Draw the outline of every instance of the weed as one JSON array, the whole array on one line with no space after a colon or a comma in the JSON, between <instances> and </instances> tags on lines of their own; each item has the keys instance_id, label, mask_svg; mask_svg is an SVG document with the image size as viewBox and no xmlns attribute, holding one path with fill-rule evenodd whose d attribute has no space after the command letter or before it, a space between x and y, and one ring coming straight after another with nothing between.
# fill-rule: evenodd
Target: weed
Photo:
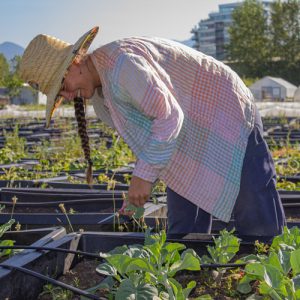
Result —
<instances>
[{"instance_id":1,"label":"weed","mask_svg":"<svg viewBox=\"0 0 300 300\"><path fill-rule=\"evenodd\" d=\"M74 230L72 226L71 222L68 216L68 214L63 203L62 203L58 205L60 206L59 207L61 210L65 215L67 219L67 220L72 232L74 232Z\"/></svg>"}]
</instances>

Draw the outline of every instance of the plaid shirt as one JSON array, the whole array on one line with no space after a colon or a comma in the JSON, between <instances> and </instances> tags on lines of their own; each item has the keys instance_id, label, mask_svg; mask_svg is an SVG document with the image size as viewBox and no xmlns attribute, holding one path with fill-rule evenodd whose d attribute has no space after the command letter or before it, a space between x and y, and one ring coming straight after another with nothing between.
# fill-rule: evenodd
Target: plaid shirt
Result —
<instances>
[{"instance_id":1,"label":"plaid shirt","mask_svg":"<svg viewBox=\"0 0 300 300\"><path fill-rule=\"evenodd\" d=\"M90 55L99 74L102 84L103 99L98 98L95 110L98 116L105 122L104 116L109 112L106 123L112 123L138 158L134 172L134 175L152 182L160 178L174 191L214 216L224 221L229 221L239 191L242 166L248 139L254 123L254 107L252 95L237 74L224 64L191 48L175 42L157 38L138 38L134 37L113 42L99 48Z\"/></svg>"}]
</instances>

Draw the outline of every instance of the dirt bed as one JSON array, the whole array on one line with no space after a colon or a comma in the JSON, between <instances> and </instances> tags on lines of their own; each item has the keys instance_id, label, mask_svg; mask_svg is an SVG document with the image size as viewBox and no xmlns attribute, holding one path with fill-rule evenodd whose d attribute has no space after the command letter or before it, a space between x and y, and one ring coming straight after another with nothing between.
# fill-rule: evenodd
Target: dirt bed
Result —
<instances>
[{"instance_id":1,"label":"dirt bed","mask_svg":"<svg viewBox=\"0 0 300 300\"><path fill-rule=\"evenodd\" d=\"M238 269L231 271L227 271L225 274L221 275L215 271L209 270L202 270L199 272L184 272L176 276L176 280L178 280L184 288L192 280L196 281L196 286L189 296L189 299L192 300L204 295L210 295L212 299L217 300L242 300L247 299L248 295L241 295L236 289L238 282L242 275L242 271Z\"/></svg>"},{"instance_id":2,"label":"dirt bed","mask_svg":"<svg viewBox=\"0 0 300 300\"><path fill-rule=\"evenodd\" d=\"M196 287L189 296L189 299L192 300L204 295L210 295L213 300L245 300L250 295L242 295L236 291L237 284L243 273L241 269L229 270L220 276L219 277L217 271L207 270L205 269L198 272L182 272L175 277L181 284L184 287L192 280L196 281ZM100 283L103 278L95 272L96 267L101 263L96 261L85 260L79 263L68 273L58 278L58 280L67 284L72 285L84 290L92 287ZM57 299L80 300L80 297L75 295L70 292L64 291L61 289L57 289L55 295L50 293L40 296L37 300L50 300ZM96 295L100 297L105 297L104 291L99 291ZM59 296L62 298L54 298Z\"/></svg>"},{"instance_id":3,"label":"dirt bed","mask_svg":"<svg viewBox=\"0 0 300 300\"><path fill-rule=\"evenodd\" d=\"M60 276L57 280L64 283L71 285L80 289L85 290L92 287L97 285L105 278L99 275L95 271L100 262L96 260L84 260L75 265L75 267L64 275ZM57 289L53 293L53 288L51 293L45 293L46 289L44 286L44 292L39 295L38 300L46 300L61 299L76 300L80 300L80 296L74 295L72 292L61 289ZM103 293L99 292L95 294L100 297L101 295L103 298Z\"/></svg>"}]
</instances>

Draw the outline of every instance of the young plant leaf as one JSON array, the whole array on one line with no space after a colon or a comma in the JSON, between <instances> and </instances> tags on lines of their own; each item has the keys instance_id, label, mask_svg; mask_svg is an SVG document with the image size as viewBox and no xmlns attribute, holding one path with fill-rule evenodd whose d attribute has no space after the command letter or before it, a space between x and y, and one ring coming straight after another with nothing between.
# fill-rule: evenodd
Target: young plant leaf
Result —
<instances>
[{"instance_id":1,"label":"young plant leaf","mask_svg":"<svg viewBox=\"0 0 300 300\"><path fill-rule=\"evenodd\" d=\"M151 300L156 299L154 298L158 296L158 289L153 286L149 284L142 283L136 286L134 286L132 282L128 279L124 279L121 283L115 295L115 300L131 300L135 299L144 300Z\"/></svg>"},{"instance_id":2,"label":"young plant leaf","mask_svg":"<svg viewBox=\"0 0 300 300\"><path fill-rule=\"evenodd\" d=\"M13 246L15 241L9 240L2 240L4 241L0 241L0 246ZM6 256L11 254L12 253L12 249L6 249L4 250L0 250L0 257Z\"/></svg>"},{"instance_id":3,"label":"young plant leaf","mask_svg":"<svg viewBox=\"0 0 300 300\"><path fill-rule=\"evenodd\" d=\"M143 217L145 211L144 207L138 207L132 204L128 203L127 204L127 205L125 209L125 211L130 211L134 212L133 216L135 217L133 218L139 219Z\"/></svg>"},{"instance_id":4,"label":"young plant leaf","mask_svg":"<svg viewBox=\"0 0 300 300\"><path fill-rule=\"evenodd\" d=\"M248 275L245 275L239 282L237 288L238 291L243 294L247 294L251 292L252 288L250 284L251 281L255 279Z\"/></svg>"},{"instance_id":5,"label":"young plant leaf","mask_svg":"<svg viewBox=\"0 0 300 300\"><path fill-rule=\"evenodd\" d=\"M114 254L116 255L112 255L106 258L106 261L110 264L122 275L125 273L128 266L131 262L133 259L128 256L127 256L120 254Z\"/></svg>"},{"instance_id":6,"label":"young plant leaf","mask_svg":"<svg viewBox=\"0 0 300 300\"><path fill-rule=\"evenodd\" d=\"M294 287L296 292L299 291L300 293L300 275L298 275L292 278L292 279Z\"/></svg>"},{"instance_id":7,"label":"young plant leaf","mask_svg":"<svg viewBox=\"0 0 300 300\"><path fill-rule=\"evenodd\" d=\"M173 277L176 273L177 272L181 270L187 270L196 271L200 270L200 264L199 259L194 256L190 253L186 253L183 257L182 260L176 262L171 266L169 271L168 274L171 277Z\"/></svg>"},{"instance_id":8,"label":"young plant leaf","mask_svg":"<svg viewBox=\"0 0 300 300\"><path fill-rule=\"evenodd\" d=\"M118 246L112 250L108 252L110 253L108 254L121 254L125 253L125 251L129 249L127 245L122 245L124 246Z\"/></svg>"},{"instance_id":9,"label":"young plant leaf","mask_svg":"<svg viewBox=\"0 0 300 300\"><path fill-rule=\"evenodd\" d=\"M186 246L184 244L178 243L169 243L164 247L165 251L166 249L168 253L171 253L175 251L180 251L186 249Z\"/></svg>"},{"instance_id":10,"label":"young plant leaf","mask_svg":"<svg viewBox=\"0 0 300 300\"><path fill-rule=\"evenodd\" d=\"M187 285L187 287L182 290L184 299L188 299L190 293L196 286L196 281L190 281Z\"/></svg>"},{"instance_id":11,"label":"young plant leaf","mask_svg":"<svg viewBox=\"0 0 300 300\"><path fill-rule=\"evenodd\" d=\"M229 232L225 229L220 232L220 236L214 240L215 245L213 247L211 246L207 246L207 249L211 257L211 262L225 264L229 262L235 255L239 250L240 245L240 241L237 237L233 235L234 230L233 230ZM206 256L204 256L204 261L201 262L209 262L209 258Z\"/></svg>"},{"instance_id":12,"label":"young plant leaf","mask_svg":"<svg viewBox=\"0 0 300 300\"><path fill-rule=\"evenodd\" d=\"M116 281L112 278L114 277L106 277L98 284L97 285L85 290L85 291L90 293L93 294L99 290L104 289L109 290L114 286L115 282ZM88 300L88 298L81 296L80 300Z\"/></svg>"},{"instance_id":13,"label":"young plant leaf","mask_svg":"<svg viewBox=\"0 0 300 300\"><path fill-rule=\"evenodd\" d=\"M181 284L176 280L173 278L169 278L168 280L171 287L173 291L173 294L176 300L186 300L184 299L183 290Z\"/></svg>"},{"instance_id":14,"label":"young plant leaf","mask_svg":"<svg viewBox=\"0 0 300 300\"><path fill-rule=\"evenodd\" d=\"M203 295L201 296L200 296L194 299L195 300L213 300L213 298L209 295Z\"/></svg>"},{"instance_id":15,"label":"young plant leaf","mask_svg":"<svg viewBox=\"0 0 300 300\"><path fill-rule=\"evenodd\" d=\"M128 255L129 257L136 258L148 258L150 257L149 252L148 253L145 249L144 250L142 245L131 245L127 250L123 252L123 255Z\"/></svg>"},{"instance_id":16,"label":"young plant leaf","mask_svg":"<svg viewBox=\"0 0 300 300\"><path fill-rule=\"evenodd\" d=\"M10 219L8 222L2 225L0 225L0 238L2 237L5 232L9 230L14 223L15 221L14 219Z\"/></svg>"},{"instance_id":17,"label":"young plant leaf","mask_svg":"<svg viewBox=\"0 0 300 300\"><path fill-rule=\"evenodd\" d=\"M290 257L292 252L279 249L277 254L283 271L286 276L290 271L291 269Z\"/></svg>"},{"instance_id":18,"label":"young plant leaf","mask_svg":"<svg viewBox=\"0 0 300 300\"><path fill-rule=\"evenodd\" d=\"M125 271L125 273L131 272L132 271L136 271L140 270L146 272L150 272L154 274L156 274L156 272L154 268L147 260L140 258L135 258L131 260L129 265L127 267Z\"/></svg>"},{"instance_id":19,"label":"young plant leaf","mask_svg":"<svg viewBox=\"0 0 300 300\"><path fill-rule=\"evenodd\" d=\"M106 276L116 276L117 274L117 269L115 267L108 263L103 263L96 268L96 272Z\"/></svg>"},{"instance_id":20,"label":"young plant leaf","mask_svg":"<svg viewBox=\"0 0 300 300\"><path fill-rule=\"evenodd\" d=\"M299 275L300 271L300 249L298 249L294 251L291 254L290 259L291 265L293 272L294 276Z\"/></svg>"}]
</instances>

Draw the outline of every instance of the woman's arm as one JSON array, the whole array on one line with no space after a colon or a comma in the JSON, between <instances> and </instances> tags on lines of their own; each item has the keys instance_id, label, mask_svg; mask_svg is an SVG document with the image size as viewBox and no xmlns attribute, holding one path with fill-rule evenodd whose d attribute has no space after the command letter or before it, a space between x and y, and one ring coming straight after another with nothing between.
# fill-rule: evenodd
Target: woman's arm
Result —
<instances>
[{"instance_id":1,"label":"woman's arm","mask_svg":"<svg viewBox=\"0 0 300 300\"><path fill-rule=\"evenodd\" d=\"M180 106L171 91L171 83L168 79L167 75L160 67L155 65L157 63L148 60L142 56L131 53L125 53L120 55L115 66L115 70L113 74L113 80L126 95L124 100L129 102L144 115L152 121L151 133L149 139L140 153L138 153L138 160L133 175L153 183L158 177L160 172L166 165L171 157L176 145L176 139L180 131L183 121L184 116Z\"/></svg>"}]
</instances>

